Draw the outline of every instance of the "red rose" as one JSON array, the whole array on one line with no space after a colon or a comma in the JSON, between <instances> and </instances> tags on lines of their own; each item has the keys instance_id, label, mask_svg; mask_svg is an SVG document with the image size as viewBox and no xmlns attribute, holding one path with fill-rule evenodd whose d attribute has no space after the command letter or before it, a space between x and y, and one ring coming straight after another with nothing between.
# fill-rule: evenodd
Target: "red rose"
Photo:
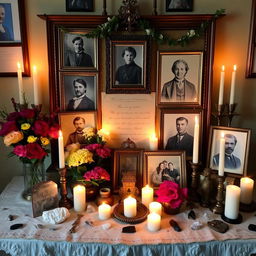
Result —
<instances>
[{"instance_id":1,"label":"red rose","mask_svg":"<svg viewBox=\"0 0 256 256\"><path fill-rule=\"evenodd\" d=\"M18 145L14 147L13 153L20 157L26 157L27 149L26 151L26 146L20 145Z\"/></svg>"},{"instance_id":2,"label":"red rose","mask_svg":"<svg viewBox=\"0 0 256 256\"><path fill-rule=\"evenodd\" d=\"M57 124L49 128L49 132L48 133L51 138L57 139L59 135L59 124L58 126Z\"/></svg>"},{"instance_id":3,"label":"red rose","mask_svg":"<svg viewBox=\"0 0 256 256\"><path fill-rule=\"evenodd\" d=\"M31 119L34 118L35 114L35 110L33 109L24 109L20 112L20 116L27 119Z\"/></svg>"},{"instance_id":4,"label":"red rose","mask_svg":"<svg viewBox=\"0 0 256 256\"><path fill-rule=\"evenodd\" d=\"M49 125L44 121L39 120L35 121L35 122L32 129L33 129L36 135L38 135L46 137L48 135L49 129Z\"/></svg>"},{"instance_id":5,"label":"red rose","mask_svg":"<svg viewBox=\"0 0 256 256\"><path fill-rule=\"evenodd\" d=\"M18 112L13 112L9 114L7 118L7 121L14 121L18 118L20 117L20 113Z\"/></svg>"},{"instance_id":6,"label":"red rose","mask_svg":"<svg viewBox=\"0 0 256 256\"><path fill-rule=\"evenodd\" d=\"M2 126L0 132L0 136L4 136L9 133L13 131L17 131L18 129L16 125L15 121L9 121L7 122L2 124Z\"/></svg>"},{"instance_id":7,"label":"red rose","mask_svg":"<svg viewBox=\"0 0 256 256\"><path fill-rule=\"evenodd\" d=\"M30 159L40 159L44 158L47 154L43 148L37 143L29 143L31 144L27 144L26 147L27 152L26 157Z\"/></svg>"}]
</instances>

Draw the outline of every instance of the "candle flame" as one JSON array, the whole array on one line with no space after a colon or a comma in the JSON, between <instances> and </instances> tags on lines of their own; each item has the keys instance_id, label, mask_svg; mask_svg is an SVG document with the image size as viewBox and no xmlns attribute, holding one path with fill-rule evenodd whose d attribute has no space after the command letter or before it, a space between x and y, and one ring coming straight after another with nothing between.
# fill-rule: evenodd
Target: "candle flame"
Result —
<instances>
[{"instance_id":1,"label":"candle flame","mask_svg":"<svg viewBox=\"0 0 256 256\"><path fill-rule=\"evenodd\" d=\"M235 70L236 72L237 67L235 64L233 67L234 72Z\"/></svg>"},{"instance_id":2,"label":"candle flame","mask_svg":"<svg viewBox=\"0 0 256 256\"><path fill-rule=\"evenodd\" d=\"M60 129L59 132L59 137L63 137L62 131Z\"/></svg>"},{"instance_id":3,"label":"candle flame","mask_svg":"<svg viewBox=\"0 0 256 256\"><path fill-rule=\"evenodd\" d=\"M195 124L198 125L199 121L198 120L198 116L195 116Z\"/></svg>"},{"instance_id":4,"label":"candle flame","mask_svg":"<svg viewBox=\"0 0 256 256\"><path fill-rule=\"evenodd\" d=\"M37 70L37 68L34 64L33 69L33 71L36 72Z\"/></svg>"},{"instance_id":5,"label":"candle flame","mask_svg":"<svg viewBox=\"0 0 256 256\"><path fill-rule=\"evenodd\" d=\"M224 138L225 135L223 131L221 134L221 138Z\"/></svg>"},{"instance_id":6,"label":"candle flame","mask_svg":"<svg viewBox=\"0 0 256 256\"><path fill-rule=\"evenodd\" d=\"M21 65L20 62L17 62L17 68L20 69L21 69Z\"/></svg>"},{"instance_id":7,"label":"candle flame","mask_svg":"<svg viewBox=\"0 0 256 256\"><path fill-rule=\"evenodd\" d=\"M150 137L152 141L158 140L157 139L156 134L154 133L152 133Z\"/></svg>"},{"instance_id":8,"label":"candle flame","mask_svg":"<svg viewBox=\"0 0 256 256\"><path fill-rule=\"evenodd\" d=\"M225 71L225 67L226 66L222 65L222 71Z\"/></svg>"}]
</instances>

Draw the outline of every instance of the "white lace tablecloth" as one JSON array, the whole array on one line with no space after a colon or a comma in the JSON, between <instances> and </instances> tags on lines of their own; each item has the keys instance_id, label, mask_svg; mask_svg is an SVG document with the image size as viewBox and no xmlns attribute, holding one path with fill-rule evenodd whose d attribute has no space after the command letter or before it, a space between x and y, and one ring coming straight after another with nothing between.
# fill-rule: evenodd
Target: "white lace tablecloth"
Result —
<instances>
[{"instance_id":1,"label":"white lace tablecloth","mask_svg":"<svg viewBox=\"0 0 256 256\"><path fill-rule=\"evenodd\" d=\"M43 222L41 217L33 218L32 211L31 202L25 201L21 196L23 181L22 177L14 177L0 196L0 249L14 256L21 255L74 255L78 256L87 255L138 255L165 255L246 255L250 255L256 252L256 232L248 231L248 225L252 223L256 224L256 218L253 213L242 213L244 219L242 224L236 225L229 225L229 231L224 234L218 233L208 228L207 223L206 212L210 219L220 219L220 216L212 214L208 209L200 208L194 209L197 216L197 220L203 223L204 227L197 231L191 230L190 226L194 221L187 218L188 211L183 212L175 216L163 215L161 225L161 230L153 233L146 230L146 221L136 225L136 233L132 234L128 234L122 233L122 228L128 224L122 224L113 218L106 221L101 221L98 219L97 212L89 213L85 212L76 233L71 234L68 232L77 216L71 209L71 215L64 223L56 225L48 225ZM176 232L168 225L171 218L175 219L180 225L182 232ZM26 225L21 229L10 231L10 226L16 223L22 223ZM106 231L102 229L102 224L111 223L111 228ZM12 222L7 219L9 214L17 216ZM85 220L93 221L94 226L92 227L85 224ZM36 228L37 224L45 225L42 229Z\"/></svg>"}]
</instances>

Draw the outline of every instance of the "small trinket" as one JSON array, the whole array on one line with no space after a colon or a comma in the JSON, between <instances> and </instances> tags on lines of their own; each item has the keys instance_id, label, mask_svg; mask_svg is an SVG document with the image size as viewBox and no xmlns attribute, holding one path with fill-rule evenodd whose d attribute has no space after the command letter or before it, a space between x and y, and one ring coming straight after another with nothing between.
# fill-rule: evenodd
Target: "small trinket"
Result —
<instances>
[{"instance_id":1,"label":"small trinket","mask_svg":"<svg viewBox=\"0 0 256 256\"><path fill-rule=\"evenodd\" d=\"M178 223L174 220L172 218L169 222L171 227L173 227L173 228L176 232L180 232L183 230L179 227Z\"/></svg>"},{"instance_id":2,"label":"small trinket","mask_svg":"<svg viewBox=\"0 0 256 256\"><path fill-rule=\"evenodd\" d=\"M10 230L15 230L21 228L23 228L24 224L15 224L11 226L10 225Z\"/></svg>"},{"instance_id":3,"label":"small trinket","mask_svg":"<svg viewBox=\"0 0 256 256\"><path fill-rule=\"evenodd\" d=\"M195 220L196 218L196 216L194 210L191 210L188 214L188 219L192 219Z\"/></svg>"},{"instance_id":4,"label":"small trinket","mask_svg":"<svg viewBox=\"0 0 256 256\"><path fill-rule=\"evenodd\" d=\"M256 225L254 224L249 224L248 227L249 230L252 231L256 231Z\"/></svg>"},{"instance_id":5,"label":"small trinket","mask_svg":"<svg viewBox=\"0 0 256 256\"><path fill-rule=\"evenodd\" d=\"M197 222L193 222L191 226L191 229L194 230L198 230L202 228L203 226L203 224L199 221L195 221Z\"/></svg>"},{"instance_id":6,"label":"small trinket","mask_svg":"<svg viewBox=\"0 0 256 256\"><path fill-rule=\"evenodd\" d=\"M111 224L110 223L106 223L101 226L103 230L107 230L111 228Z\"/></svg>"},{"instance_id":7,"label":"small trinket","mask_svg":"<svg viewBox=\"0 0 256 256\"><path fill-rule=\"evenodd\" d=\"M214 221L210 221L207 223L210 228L220 233L226 233L224 232L228 231L229 227L227 224L222 221L218 220L212 220Z\"/></svg>"},{"instance_id":8,"label":"small trinket","mask_svg":"<svg viewBox=\"0 0 256 256\"><path fill-rule=\"evenodd\" d=\"M8 219L9 221L13 221L15 218L15 216L13 215L8 215Z\"/></svg>"},{"instance_id":9,"label":"small trinket","mask_svg":"<svg viewBox=\"0 0 256 256\"><path fill-rule=\"evenodd\" d=\"M122 228L122 233L135 233L136 231L136 230L135 226L127 226Z\"/></svg>"},{"instance_id":10,"label":"small trinket","mask_svg":"<svg viewBox=\"0 0 256 256\"><path fill-rule=\"evenodd\" d=\"M70 228L69 233L75 233L76 232L76 228L79 224L80 220L83 216L82 214L78 214L76 219L73 223L71 229Z\"/></svg>"},{"instance_id":11,"label":"small trinket","mask_svg":"<svg viewBox=\"0 0 256 256\"><path fill-rule=\"evenodd\" d=\"M85 221L85 225L86 224L89 226L93 227L94 226L93 221Z\"/></svg>"}]
</instances>

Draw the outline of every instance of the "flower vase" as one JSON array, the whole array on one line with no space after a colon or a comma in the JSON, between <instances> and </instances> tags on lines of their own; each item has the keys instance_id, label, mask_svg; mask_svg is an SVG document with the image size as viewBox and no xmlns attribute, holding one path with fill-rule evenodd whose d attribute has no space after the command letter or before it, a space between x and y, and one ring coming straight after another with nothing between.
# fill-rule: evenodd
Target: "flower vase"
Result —
<instances>
[{"instance_id":1,"label":"flower vase","mask_svg":"<svg viewBox=\"0 0 256 256\"><path fill-rule=\"evenodd\" d=\"M179 213L180 213L180 209L181 207L176 208L172 208L170 203L164 202L162 202L162 205L165 213L169 215L175 215Z\"/></svg>"},{"instance_id":2,"label":"flower vase","mask_svg":"<svg viewBox=\"0 0 256 256\"><path fill-rule=\"evenodd\" d=\"M23 163L23 167L24 183L24 190L22 194L23 198L27 200L31 200L32 194L32 190L35 185L43 181L45 181L45 170L44 161L38 161L34 163Z\"/></svg>"}]
</instances>

